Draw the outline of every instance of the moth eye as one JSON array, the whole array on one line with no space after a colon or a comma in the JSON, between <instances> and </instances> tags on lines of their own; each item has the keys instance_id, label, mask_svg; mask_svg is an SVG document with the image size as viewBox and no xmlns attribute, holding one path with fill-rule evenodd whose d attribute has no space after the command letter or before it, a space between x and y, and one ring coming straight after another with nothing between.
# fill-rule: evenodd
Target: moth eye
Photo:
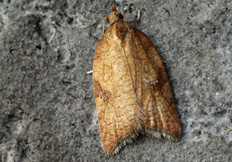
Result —
<instances>
[{"instance_id":1,"label":"moth eye","mask_svg":"<svg viewBox=\"0 0 232 162\"><path fill-rule=\"evenodd\" d=\"M117 16L119 19L123 19L123 15L122 14L118 14Z\"/></svg>"}]
</instances>

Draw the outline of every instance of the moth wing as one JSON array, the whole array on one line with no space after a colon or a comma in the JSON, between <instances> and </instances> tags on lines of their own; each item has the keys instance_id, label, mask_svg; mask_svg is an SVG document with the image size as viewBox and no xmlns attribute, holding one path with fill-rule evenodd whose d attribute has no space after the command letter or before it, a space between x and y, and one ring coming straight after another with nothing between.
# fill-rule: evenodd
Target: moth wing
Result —
<instances>
[{"instance_id":1,"label":"moth wing","mask_svg":"<svg viewBox=\"0 0 232 162\"><path fill-rule=\"evenodd\" d=\"M127 60L125 57L124 48L122 47L121 40L116 36L115 38L114 26L119 27L124 27L122 23L118 24L116 23L109 27L104 35L101 39L96 50L94 59L93 68L93 87L96 105L98 114L98 118L100 134L101 142L102 146L108 155L114 155L120 148L124 144L131 141L137 134L142 127L142 114L135 96L134 85L132 79L136 76L131 76L130 68L128 66ZM127 31L122 31L124 34Z\"/></svg>"},{"instance_id":2,"label":"moth wing","mask_svg":"<svg viewBox=\"0 0 232 162\"><path fill-rule=\"evenodd\" d=\"M142 93L141 102L144 109L145 117L143 124L146 133L150 135L158 137L161 135L166 136L170 139L175 141L179 140L181 133L181 129L179 120L170 86L166 72L164 66L160 57L151 41L150 41L146 35L137 29L134 30L137 36L134 36L135 42L142 42L139 44L137 44L138 54L142 58L148 58L142 60L141 67L140 68L143 74L142 76L137 76L142 78L143 83L141 89Z\"/></svg>"}]
</instances>

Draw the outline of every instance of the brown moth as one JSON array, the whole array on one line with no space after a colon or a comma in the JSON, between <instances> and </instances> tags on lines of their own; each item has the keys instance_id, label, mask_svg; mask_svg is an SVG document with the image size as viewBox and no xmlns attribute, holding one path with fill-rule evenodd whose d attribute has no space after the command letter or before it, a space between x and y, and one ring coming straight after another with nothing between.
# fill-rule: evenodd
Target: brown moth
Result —
<instances>
[{"instance_id":1,"label":"brown moth","mask_svg":"<svg viewBox=\"0 0 232 162\"><path fill-rule=\"evenodd\" d=\"M180 122L179 120L169 82L164 66L161 59L154 46L147 36L139 30L131 26L128 22L124 22L123 19L124 15L116 10L115 6L111 7L112 12L104 19L109 19L110 25L109 27L102 37L97 47L94 58L93 69L93 87L98 116L99 127L100 131L101 145L108 155L112 156L118 152L122 145L132 141L140 133L150 135L153 137L159 137L164 136L171 140L176 141L180 140L181 132Z\"/></svg>"}]
</instances>

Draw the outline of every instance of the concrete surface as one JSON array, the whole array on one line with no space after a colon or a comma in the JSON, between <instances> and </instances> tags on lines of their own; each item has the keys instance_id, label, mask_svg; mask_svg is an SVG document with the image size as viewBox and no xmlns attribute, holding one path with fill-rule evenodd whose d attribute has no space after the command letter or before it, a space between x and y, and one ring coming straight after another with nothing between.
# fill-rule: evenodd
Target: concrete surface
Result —
<instances>
[{"instance_id":1,"label":"concrete surface","mask_svg":"<svg viewBox=\"0 0 232 162\"><path fill-rule=\"evenodd\" d=\"M26 161L151 161L232 161L232 2L228 0L187 0L183 1L171 0L164 1L152 0L120 0L110 1L102 0L70 1L40 0L20 1L0 0L0 161ZM97 119L97 115L92 88L92 75L86 75L87 71L91 70L95 49L101 36L102 19L110 13L110 6L114 4L131 20L135 18L138 10L141 10L141 21L134 25L146 34L154 44L164 61L170 80L182 126L182 137L180 142L171 142L165 139L153 139L141 135L137 140L123 148L116 157L108 157L101 147L100 143Z\"/></svg>"}]
</instances>

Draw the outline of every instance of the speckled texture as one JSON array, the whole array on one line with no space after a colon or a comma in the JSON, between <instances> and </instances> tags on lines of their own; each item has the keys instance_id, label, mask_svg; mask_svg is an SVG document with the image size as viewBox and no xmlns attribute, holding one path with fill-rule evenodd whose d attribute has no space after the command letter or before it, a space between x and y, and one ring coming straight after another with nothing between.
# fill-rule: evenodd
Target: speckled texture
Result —
<instances>
[{"instance_id":1,"label":"speckled texture","mask_svg":"<svg viewBox=\"0 0 232 162\"><path fill-rule=\"evenodd\" d=\"M43 0L19 1L0 0L0 161L115 161L199 161L232 161L232 63L232 2L228 0L221 0L203 1L197 0L180 2L176 0L158 1L149 0L145 1L141 0L128 1L124 0L109 1L103 0L99 1L47 1ZM110 13L111 4L116 4L118 10L124 13L130 20L136 17L137 10L141 10L141 21L134 25L148 36L156 47L163 60L170 80L182 126L182 134L181 141L177 143L162 139L153 139L149 137L141 136L135 141L122 149L119 154L111 158L106 155L101 147L98 128L96 107L94 102L92 84L92 76L85 73L92 69L94 52L101 35L101 28L104 17Z\"/></svg>"}]
</instances>

